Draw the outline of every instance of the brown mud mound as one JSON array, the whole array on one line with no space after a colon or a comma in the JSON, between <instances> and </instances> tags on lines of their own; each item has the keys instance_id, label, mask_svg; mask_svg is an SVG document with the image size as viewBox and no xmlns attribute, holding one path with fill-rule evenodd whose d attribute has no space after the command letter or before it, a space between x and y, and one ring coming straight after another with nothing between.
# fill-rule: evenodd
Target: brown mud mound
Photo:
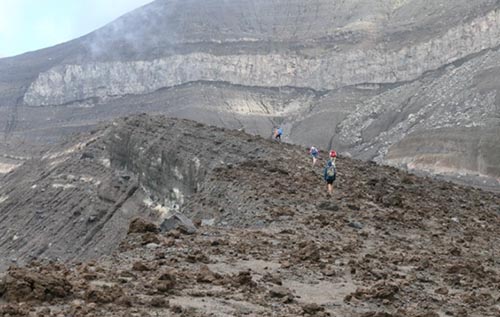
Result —
<instances>
[{"instance_id":1,"label":"brown mud mound","mask_svg":"<svg viewBox=\"0 0 500 317\"><path fill-rule=\"evenodd\" d=\"M153 223L147 221L141 218L134 218L130 224L129 228L128 233L143 233L150 232L155 233L159 231L158 227Z\"/></svg>"},{"instance_id":2,"label":"brown mud mound","mask_svg":"<svg viewBox=\"0 0 500 317\"><path fill-rule=\"evenodd\" d=\"M44 301L49 302L55 299L67 297L71 295L72 287L65 276L66 272L58 270L53 267L49 267L36 271L25 268L18 268L12 267L5 274L0 281L0 294L2 298L9 302L40 301Z\"/></svg>"}]
</instances>

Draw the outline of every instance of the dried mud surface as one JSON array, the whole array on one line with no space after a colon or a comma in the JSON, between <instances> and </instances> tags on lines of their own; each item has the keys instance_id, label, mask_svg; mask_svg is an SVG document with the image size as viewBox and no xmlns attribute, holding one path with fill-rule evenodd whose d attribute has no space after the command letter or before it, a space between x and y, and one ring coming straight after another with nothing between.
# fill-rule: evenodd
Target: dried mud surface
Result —
<instances>
[{"instance_id":1,"label":"dried mud surface","mask_svg":"<svg viewBox=\"0 0 500 317\"><path fill-rule=\"evenodd\" d=\"M286 144L278 144L238 131L210 130L219 136L199 142L213 142L227 132L231 141L239 139L242 145L260 150L261 154L244 160L214 164L194 191L187 196L180 210L197 224L196 234L186 234L178 230L159 232L157 223L137 219L123 229L126 236L111 254L79 262L36 261L21 267L11 267L0 276L0 315L5 316L350 316L369 317L500 316L500 232L500 197L496 194L412 175L390 168L339 157L338 162L338 178L333 196L329 196L321 179L321 166L312 167L304 149ZM142 124L147 126L148 119L157 124L162 120L141 117Z\"/></svg>"}]
</instances>

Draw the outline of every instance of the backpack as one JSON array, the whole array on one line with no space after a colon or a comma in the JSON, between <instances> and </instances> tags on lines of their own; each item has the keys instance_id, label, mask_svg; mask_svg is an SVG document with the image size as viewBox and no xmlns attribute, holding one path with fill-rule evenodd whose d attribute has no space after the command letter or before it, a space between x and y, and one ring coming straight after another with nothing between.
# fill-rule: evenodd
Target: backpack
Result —
<instances>
[{"instance_id":1,"label":"backpack","mask_svg":"<svg viewBox=\"0 0 500 317\"><path fill-rule=\"evenodd\" d=\"M318 155L319 152L318 151L315 147L312 147L310 151L310 154L314 156Z\"/></svg>"},{"instance_id":2,"label":"backpack","mask_svg":"<svg viewBox=\"0 0 500 317\"><path fill-rule=\"evenodd\" d=\"M337 157L337 154L335 150L331 150L329 155L331 155L329 156L333 158Z\"/></svg>"},{"instance_id":3,"label":"backpack","mask_svg":"<svg viewBox=\"0 0 500 317\"><path fill-rule=\"evenodd\" d=\"M278 128L277 133L278 135L282 135L283 131L282 128Z\"/></svg>"},{"instance_id":4,"label":"backpack","mask_svg":"<svg viewBox=\"0 0 500 317\"><path fill-rule=\"evenodd\" d=\"M328 179L330 179L335 178L336 174L336 168L334 164L333 164L328 167L327 166L327 170L326 174Z\"/></svg>"}]
</instances>

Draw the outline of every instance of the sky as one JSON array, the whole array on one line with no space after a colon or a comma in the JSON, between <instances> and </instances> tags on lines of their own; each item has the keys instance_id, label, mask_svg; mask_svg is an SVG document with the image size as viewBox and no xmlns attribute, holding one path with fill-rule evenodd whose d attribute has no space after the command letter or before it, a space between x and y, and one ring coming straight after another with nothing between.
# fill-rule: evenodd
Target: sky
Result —
<instances>
[{"instance_id":1,"label":"sky","mask_svg":"<svg viewBox=\"0 0 500 317\"><path fill-rule=\"evenodd\" d=\"M0 58L22 54L22 53L56 45L89 33L110 22L122 15L145 4L152 2L152 0L0 0Z\"/></svg>"}]
</instances>

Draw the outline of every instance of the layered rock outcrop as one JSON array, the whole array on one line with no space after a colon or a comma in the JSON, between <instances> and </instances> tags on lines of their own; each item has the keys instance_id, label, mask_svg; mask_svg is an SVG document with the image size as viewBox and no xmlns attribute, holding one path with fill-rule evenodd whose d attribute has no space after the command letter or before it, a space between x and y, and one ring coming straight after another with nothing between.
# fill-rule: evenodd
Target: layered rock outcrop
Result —
<instances>
[{"instance_id":1,"label":"layered rock outcrop","mask_svg":"<svg viewBox=\"0 0 500 317\"><path fill-rule=\"evenodd\" d=\"M378 44L373 48L365 50L358 48L353 50L324 52L312 55L305 55L300 53L215 55L199 52L165 57L160 59L122 62L106 62L58 66L42 74L32 83L24 96L24 102L29 106L52 105L59 105L87 99L150 93L158 89L195 81L223 81L238 85L269 87L291 86L319 90L329 90L344 86L366 83L393 83L414 80L427 71L433 70L480 51L500 45L500 11L494 10L485 16L451 29L440 37L395 51L388 50L384 44Z\"/></svg>"}]
</instances>

